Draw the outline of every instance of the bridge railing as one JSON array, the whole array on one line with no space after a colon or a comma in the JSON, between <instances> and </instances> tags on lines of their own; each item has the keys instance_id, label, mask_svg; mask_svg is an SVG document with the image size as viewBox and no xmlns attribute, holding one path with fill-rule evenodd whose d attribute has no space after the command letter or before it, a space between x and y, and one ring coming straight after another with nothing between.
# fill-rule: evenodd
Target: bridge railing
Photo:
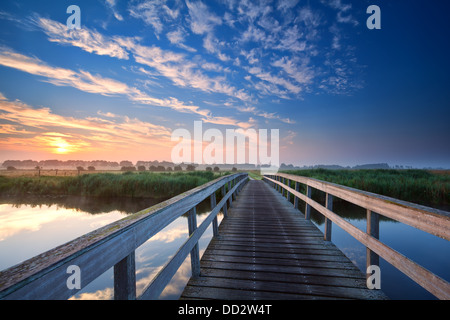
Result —
<instances>
[{"instance_id":1,"label":"bridge railing","mask_svg":"<svg viewBox=\"0 0 450 320\"><path fill-rule=\"evenodd\" d=\"M36 300L45 299L53 300L70 298L99 276L114 266L114 299L122 300L133 299L157 299L185 259L190 253L193 276L198 276L200 271L200 262L198 242L208 226L212 223L214 236L218 234L217 214L222 210L226 218L228 202L229 207L249 177L245 172L219 178L158 204L84 235L76 239L32 258L22 263L0 272L0 299ZM188 213L189 237L174 255L146 287L140 296L136 298L135 250L145 242L185 213ZM211 212L201 225L197 227L196 216L196 205L210 197ZM80 272L80 285L77 289L68 285L74 265ZM216 204L216 192L221 192L222 200Z\"/></svg>"},{"instance_id":2,"label":"bridge railing","mask_svg":"<svg viewBox=\"0 0 450 320\"><path fill-rule=\"evenodd\" d=\"M300 199L305 202L305 219L310 219L311 208L315 209L325 217L324 234L324 240L331 241L332 222L340 227L365 246L367 251L366 260L367 267L375 265L379 267L379 257L381 257L439 299L450 300L450 284L446 281L383 243L379 239L379 214L450 241L450 213L445 211L435 209L368 192L310 178L281 173L276 175L267 175L263 177L266 182L289 199L291 194L294 196L294 207L298 209ZM334 196L349 202L367 210L367 228L365 233L333 212L333 200ZM326 194L325 206L311 199L312 189L320 190ZM306 195L300 192L300 183L306 187ZM291 187L295 182L295 188Z\"/></svg>"}]
</instances>

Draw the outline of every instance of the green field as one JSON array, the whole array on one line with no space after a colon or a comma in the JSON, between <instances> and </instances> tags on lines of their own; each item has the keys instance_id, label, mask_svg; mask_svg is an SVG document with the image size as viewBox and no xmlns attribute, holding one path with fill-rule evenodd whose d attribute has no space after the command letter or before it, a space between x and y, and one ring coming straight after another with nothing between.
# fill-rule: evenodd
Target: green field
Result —
<instances>
[{"instance_id":1,"label":"green field","mask_svg":"<svg viewBox=\"0 0 450 320\"><path fill-rule=\"evenodd\" d=\"M8 177L0 176L0 195L7 196L21 196L34 195L38 196L57 195L67 195L101 197L165 198L169 198L213 180L219 176L229 174L228 172L222 173L216 173L205 171L197 171L193 172L157 173L146 172L136 173L128 172L120 174L110 173L98 173L64 177L65 176L17 177Z\"/></svg>"},{"instance_id":2,"label":"green field","mask_svg":"<svg viewBox=\"0 0 450 320\"><path fill-rule=\"evenodd\" d=\"M402 200L425 205L450 205L450 173L446 171L407 170L335 170L315 169L313 170L306 170L284 171L286 173L314 178L370 192L395 198Z\"/></svg>"}]
</instances>

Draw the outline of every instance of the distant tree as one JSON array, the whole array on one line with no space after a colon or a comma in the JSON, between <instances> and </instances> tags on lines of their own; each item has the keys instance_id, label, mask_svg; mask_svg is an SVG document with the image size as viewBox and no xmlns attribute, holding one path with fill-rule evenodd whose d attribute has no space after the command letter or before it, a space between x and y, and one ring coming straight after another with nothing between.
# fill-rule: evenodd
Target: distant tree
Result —
<instances>
[{"instance_id":1,"label":"distant tree","mask_svg":"<svg viewBox=\"0 0 450 320\"><path fill-rule=\"evenodd\" d=\"M121 171L127 171L131 172L132 171L136 171L136 167L132 166L122 166L121 169Z\"/></svg>"},{"instance_id":2,"label":"distant tree","mask_svg":"<svg viewBox=\"0 0 450 320\"><path fill-rule=\"evenodd\" d=\"M212 171L212 168L210 167L206 167L206 171Z\"/></svg>"},{"instance_id":3,"label":"distant tree","mask_svg":"<svg viewBox=\"0 0 450 320\"><path fill-rule=\"evenodd\" d=\"M157 171L157 167L155 165L151 165L149 168L149 170L153 172Z\"/></svg>"},{"instance_id":4,"label":"distant tree","mask_svg":"<svg viewBox=\"0 0 450 320\"><path fill-rule=\"evenodd\" d=\"M195 166L190 164L188 166L187 164L186 170L189 171L195 171Z\"/></svg>"},{"instance_id":5,"label":"distant tree","mask_svg":"<svg viewBox=\"0 0 450 320\"><path fill-rule=\"evenodd\" d=\"M97 169L93 166L88 166L88 171L94 171Z\"/></svg>"},{"instance_id":6,"label":"distant tree","mask_svg":"<svg viewBox=\"0 0 450 320\"><path fill-rule=\"evenodd\" d=\"M126 161L121 161L120 164L121 167L129 167L133 166L133 163L129 161L125 160Z\"/></svg>"},{"instance_id":7,"label":"distant tree","mask_svg":"<svg viewBox=\"0 0 450 320\"><path fill-rule=\"evenodd\" d=\"M142 171L140 172L145 171L146 171L146 167L142 165L140 165L139 167L138 165L138 169L137 167L138 171Z\"/></svg>"},{"instance_id":8,"label":"distant tree","mask_svg":"<svg viewBox=\"0 0 450 320\"><path fill-rule=\"evenodd\" d=\"M233 167L232 170L232 172L237 172L237 168L235 167Z\"/></svg>"},{"instance_id":9,"label":"distant tree","mask_svg":"<svg viewBox=\"0 0 450 320\"><path fill-rule=\"evenodd\" d=\"M174 171L182 171L182 167L178 165L179 166L175 166L174 168Z\"/></svg>"},{"instance_id":10,"label":"distant tree","mask_svg":"<svg viewBox=\"0 0 450 320\"><path fill-rule=\"evenodd\" d=\"M84 167L80 166L78 166L75 168L79 171L84 171L85 170Z\"/></svg>"},{"instance_id":11,"label":"distant tree","mask_svg":"<svg viewBox=\"0 0 450 320\"><path fill-rule=\"evenodd\" d=\"M7 171L13 171L18 170L13 166L8 166L7 169Z\"/></svg>"},{"instance_id":12,"label":"distant tree","mask_svg":"<svg viewBox=\"0 0 450 320\"><path fill-rule=\"evenodd\" d=\"M221 169L217 166L214 167L214 172L219 172L220 170Z\"/></svg>"},{"instance_id":13,"label":"distant tree","mask_svg":"<svg viewBox=\"0 0 450 320\"><path fill-rule=\"evenodd\" d=\"M166 171L173 171L172 167L168 167L167 166Z\"/></svg>"},{"instance_id":14,"label":"distant tree","mask_svg":"<svg viewBox=\"0 0 450 320\"><path fill-rule=\"evenodd\" d=\"M165 167L160 165L161 166L157 166L157 171L165 171Z\"/></svg>"}]
</instances>

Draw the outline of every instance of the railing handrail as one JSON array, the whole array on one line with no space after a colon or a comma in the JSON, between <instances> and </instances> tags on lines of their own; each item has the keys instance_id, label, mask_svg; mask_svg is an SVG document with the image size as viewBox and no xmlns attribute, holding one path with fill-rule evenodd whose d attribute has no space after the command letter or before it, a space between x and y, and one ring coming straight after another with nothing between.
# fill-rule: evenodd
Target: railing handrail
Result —
<instances>
[{"instance_id":1,"label":"railing handrail","mask_svg":"<svg viewBox=\"0 0 450 320\"><path fill-rule=\"evenodd\" d=\"M224 212L226 209L226 201L231 201L248 176L246 172L221 177L151 207L143 210L88 233L82 236L0 272L0 299L67 299L74 295L92 281L109 269L114 266L115 288L126 286L134 274L134 252L137 248L180 216L195 209L200 202L213 195L221 188L223 198L219 205L212 207L209 221L217 221L216 217L225 202ZM69 289L66 282L69 276L66 269L72 265L80 266L81 274L81 288ZM128 298L135 298L135 293L127 292ZM124 272L131 275L122 280ZM225 187L227 183L229 192L225 194ZM193 229L197 229L196 220ZM124 282L118 286L115 282ZM135 283L130 286L135 288Z\"/></svg>"},{"instance_id":2,"label":"railing handrail","mask_svg":"<svg viewBox=\"0 0 450 320\"><path fill-rule=\"evenodd\" d=\"M305 218L309 219L309 211L311 206L325 216L325 240L331 241L331 220L361 243L368 249L367 260L367 265L378 265L378 256L384 259L435 296L441 299L450 299L450 284L446 281L379 241L378 226L378 218L372 219L379 214L413 226L427 232L449 240L450 230L450 213L379 195L311 178L281 173L275 175L267 175L262 178L283 193L286 192L289 198L289 193L294 195L294 206L298 207L298 198L306 202L305 213ZM332 211L333 197L337 197L367 209L367 232L362 231L339 216ZM317 189L326 193L326 207L311 199L311 188ZM299 183L305 184L307 188L306 195L299 192ZM290 181L296 181L295 190L290 187ZM288 186L283 182L288 179ZM437 230L431 230L437 226Z\"/></svg>"}]
</instances>

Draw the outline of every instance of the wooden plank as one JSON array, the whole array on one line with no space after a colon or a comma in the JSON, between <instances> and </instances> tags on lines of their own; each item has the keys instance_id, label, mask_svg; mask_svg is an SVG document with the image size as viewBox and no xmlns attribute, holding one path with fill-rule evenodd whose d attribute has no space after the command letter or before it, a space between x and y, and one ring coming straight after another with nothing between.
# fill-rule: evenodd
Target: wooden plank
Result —
<instances>
[{"instance_id":1,"label":"wooden plank","mask_svg":"<svg viewBox=\"0 0 450 320\"><path fill-rule=\"evenodd\" d=\"M220 243L225 244L236 247L240 247L249 248L249 250L255 249L256 250L262 251L266 250L271 251L296 250L300 250L303 252L309 250L313 250L318 252L321 251L328 251L332 249L319 243L315 244L302 244L288 245L284 245L268 243L261 244L257 243L250 243L246 241L230 241L232 240L223 241L219 238L216 243ZM342 254L342 252L336 248L335 250L340 254Z\"/></svg>"},{"instance_id":2,"label":"wooden plank","mask_svg":"<svg viewBox=\"0 0 450 320\"><path fill-rule=\"evenodd\" d=\"M331 267L332 268L318 268L305 265L303 266L288 266L247 264L243 264L230 262L226 262L208 261L202 261L202 271L207 268L229 270L231 273L239 271L246 271L270 273L290 274L301 275L311 275L333 277L343 277L359 279L367 279L360 270L352 269L339 269Z\"/></svg>"},{"instance_id":3,"label":"wooden plank","mask_svg":"<svg viewBox=\"0 0 450 320\"><path fill-rule=\"evenodd\" d=\"M214 243L211 243L208 248L211 250L227 250L241 252L257 252L262 253L269 252L267 253L290 254L314 254L318 255L341 256L342 252L337 249L329 248L322 246L317 246L313 247L307 246L302 247L296 246L273 247L250 245L247 244L243 245L230 244L227 242L214 241Z\"/></svg>"},{"instance_id":4,"label":"wooden plank","mask_svg":"<svg viewBox=\"0 0 450 320\"><path fill-rule=\"evenodd\" d=\"M185 290L180 299L185 300L201 299L228 300L300 300L298 299L307 300L305 299L314 300L336 300L336 298L320 297L316 297L309 295L292 294L268 292L259 292L242 290L238 289L205 287L190 285Z\"/></svg>"},{"instance_id":5,"label":"wooden plank","mask_svg":"<svg viewBox=\"0 0 450 320\"><path fill-rule=\"evenodd\" d=\"M231 274L230 270L214 268L204 268L202 272L205 277L229 278L246 279L252 279L258 281L274 281L300 284L312 284L333 286L363 288L366 284L366 280L362 278L354 278L342 276L331 276L307 274L298 274L275 272L245 271L247 270L235 270Z\"/></svg>"},{"instance_id":6,"label":"wooden plank","mask_svg":"<svg viewBox=\"0 0 450 320\"><path fill-rule=\"evenodd\" d=\"M283 265L283 261L290 262L297 259L304 261L310 260L313 261L320 261L335 262L348 263L348 259L340 255L330 255L316 254L315 252L311 254L288 253L272 252L248 251L227 250L219 249L215 248L215 249L207 252L211 255L225 256L241 258L249 258L253 259L254 264L262 258L266 258L277 259L281 261L279 265ZM209 258L205 257L205 261ZM246 262L239 260L242 262Z\"/></svg>"},{"instance_id":7,"label":"wooden plank","mask_svg":"<svg viewBox=\"0 0 450 320\"><path fill-rule=\"evenodd\" d=\"M379 298L378 294L372 290L362 287L345 287L325 285L307 284L299 284L290 282L268 281L259 281L255 279L246 279L206 277L202 277L200 278L193 279L189 282L191 286L202 287L216 287L231 289L238 289L244 291L252 291L257 297L261 292L270 293L275 293L292 294L304 296L327 297L341 299L374 299Z\"/></svg>"}]
</instances>

